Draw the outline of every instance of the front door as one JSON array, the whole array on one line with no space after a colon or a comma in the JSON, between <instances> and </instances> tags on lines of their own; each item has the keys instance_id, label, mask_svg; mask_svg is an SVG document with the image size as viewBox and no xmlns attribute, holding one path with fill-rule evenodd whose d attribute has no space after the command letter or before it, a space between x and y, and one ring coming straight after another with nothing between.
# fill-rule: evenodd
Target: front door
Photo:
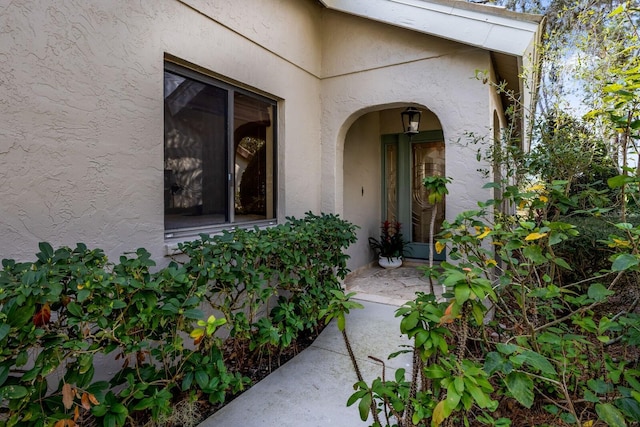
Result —
<instances>
[{"instance_id":1,"label":"front door","mask_svg":"<svg viewBox=\"0 0 640 427\"><path fill-rule=\"evenodd\" d=\"M410 137L403 134L384 135L382 139L383 145L383 220L397 221L401 223L404 237L410 241L408 258L428 259L430 249L429 244L431 220L435 213L434 235L440 231L445 212L445 200L435 205L428 203L427 198L428 194L422 185L423 178L430 176L445 176L445 147L442 131L426 131ZM434 259L444 260L444 253L440 254L434 253Z\"/></svg>"}]
</instances>

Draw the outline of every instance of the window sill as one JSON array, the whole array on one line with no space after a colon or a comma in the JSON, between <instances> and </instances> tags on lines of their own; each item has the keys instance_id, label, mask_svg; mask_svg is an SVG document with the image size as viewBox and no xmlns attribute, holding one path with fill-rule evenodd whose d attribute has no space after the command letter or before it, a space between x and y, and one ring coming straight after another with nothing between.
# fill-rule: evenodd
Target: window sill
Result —
<instances>
[{"instance_id":1,"label":"window sill","mask_svg":"<svg viewBox=\"0 0 640 427\"><path fill-rule=\"evenodd\" d=\"M277 225L278 222L275 218L270 220L265 220L239 223L233 224L222 224L218 226L213 226L205 228L182 229L165 232L165 256L170 256L182 254L178 244L186 242L197 240L201 234L206 234L210 236L221 234L224 230L229 231L233 231L237 229L252 229L256 227L263 229Z\"/></svg>"}]
</instances>

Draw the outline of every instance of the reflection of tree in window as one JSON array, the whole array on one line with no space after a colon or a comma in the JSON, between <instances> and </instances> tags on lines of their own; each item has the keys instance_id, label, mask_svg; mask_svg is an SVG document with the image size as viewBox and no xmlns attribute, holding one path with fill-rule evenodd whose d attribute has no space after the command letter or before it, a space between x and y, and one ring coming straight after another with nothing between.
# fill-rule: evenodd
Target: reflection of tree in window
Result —
<instances>
[{"instance_id":1,"label":"reflection of tree in window","mask_svg":"<svg viewBox=\"0 0 640 427\"><path fill-rule=\"evenodd\" d=\"M266 166L265 162L266 158L266 149L265 140L254 137L244 137L238 145L236 152L236 181L235 202L236 214L248 214L265 215L265 207L266 187L265 182Z\"/></svg>"},{"instance_id":2,"label":"reflection of tree in window","mask_svg":"<svg viewBox=\"0 0 640 427\"><path fill-rule=\"evenodd\" d=\"M236 221L246 221L264 219L271 216L266 212L273 209L268 206L273 196L269 194L268 183L271 179L273 168L267 163L267 156L272 154L273 149L272 128L272 104L259 99L236 92L234 96L234 130L235 152L235 171L234 204Z\"/></svg>"}]
</instances>

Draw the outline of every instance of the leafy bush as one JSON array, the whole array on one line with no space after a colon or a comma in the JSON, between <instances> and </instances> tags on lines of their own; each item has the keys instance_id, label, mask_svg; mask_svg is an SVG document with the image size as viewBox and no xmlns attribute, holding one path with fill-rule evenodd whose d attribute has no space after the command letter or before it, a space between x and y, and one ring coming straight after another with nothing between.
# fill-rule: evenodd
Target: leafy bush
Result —
<instances>
[{"instance_id":1,"label":"leafy bush","mask_svg":"<svg viewBox=\"0 0 640 427\"><path fill-rule=\"evenodd\" d=\"M637 425L640 421L640 333L636 308L640 299L638 275L640 271L640 227L625 222L604 228L595 246L610 252L605 270L567 284L559 282L573 267L560 253L559 247L570 243L579 234L575 225L555 219L558 207L567 206L562 184L552 183L521 191L516 187L507 188L504 195L509 205L518 207L517 214L494 214L494 201L482 204L478 210L461 213L452 223L445 223L435 249L449 248L449 261L436 268L425 268L425 273L446 287L446 301L437 302L432 295L419 295L396 312L401 318L401 331L413 340L414 363L410 380L402 370L391 379L378 378L369 385L360 380L348 404L357 404L363 421L371 412L376 426L445 425L486 425L507 426L518 420L504 417L506 408L545 408L554 425L588 425L602 423L611 426ZM505 404L500 416L494 418L494 410Z\"/></svg>"},{"instance_id":2,"label":"leafy bush","mask_svg":"<svg viewBox=\"0 0 640 427\"><path fill-rule=\"evenodd\" d=\"M233 343L237 351L266 351L270 348L287 347L302 330L313 328L318 324L318 312L328 304L331 289L340 288L339 280L347 275L346 262L348 258L342 251L355 241L355 227L333 215L314 216L308 213L305 219L289 218L289 222L281 226L261 230L226 232L219 236L202 236L200 240L183 244L179 247L190 259L183 266L187 273L197 284L211 289L212 295L207 301L211 308L222 313L228 324ZM270 313L268 317L261 316L266 309Z\"/></svg>"},{"instance_id":3,"label":"leafy bush","mask_svg":"<svg viewBox=\"0 0 640 427\"><path fill-rule=\"evenodd\" d=\"M562 218L562 221L574 227L578 235L559 243L554 251L556 255L566 260L572 269L562 271L562 283L571 283L597 275L600 271L609 269L611 265L609 259L616 251L602 243L612 234L618 231L614 224L620 219L606 216L573 216Z\"/></svg>"},{"instance_id":4,"label":"leafy bush","mask_svg":"<svg viewBox=\"0 0 640 427\"><path fill-rule=\"evenodd\" d=\"M172 262L168 267L152 272L155 263L145 249L121 256L118 263L110 263L101 249L89 249L83 244L55 249L49 243L41 243L36 261L22 263L5 259L0 274L0 426L73 426L93 417L101 419L104 426L134 425L149 419L159 420L171 412L171 405L183 398L205 397L212 403L219 403L246 387L248 379L230 370L224 358L224 339L216 332L226 323L234 337L246 340L250 348L271 352L287 347L298 333L317 324L319 312L329 299L330 291L338 287L338 278L346 275L346 257L341 251L355 240L354 226L332 215L315 216L308 213L305 218L264 230L238 231L201 239L181 246L190 259L186 263ZM94 358L106 355L120 363L119 371L108 381L96 381ZM205 316L203 309L208 305L222 313L223 317Z\"/></svg>"}]
</instances>

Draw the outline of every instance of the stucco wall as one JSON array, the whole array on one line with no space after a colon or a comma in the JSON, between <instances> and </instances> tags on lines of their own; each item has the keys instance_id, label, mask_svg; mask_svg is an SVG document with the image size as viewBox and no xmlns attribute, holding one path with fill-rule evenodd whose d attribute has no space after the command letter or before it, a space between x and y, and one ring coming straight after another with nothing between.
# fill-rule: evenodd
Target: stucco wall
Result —
<instances>
[{"instance_id":1,"label":"stucco wall","mask_svg":"<svg viewBox=\"0 0 640 427\"><path fill-rule=\"evenodd\" d=\"M0 258L32 259L39 241L49 241L55 246L80 242L104 248L110 257L145 246L157 260L164 256L163 214L163 55L168 53L235 82L282 99L279 112L279 218L320 210L320 127L319 118L320 26L319 5L310 1L288 0L190 0L184 3L174 0L133 2L124 0L55 1L26 0L0 6L0 116L4 119L0 131Z\"/></svg>"},{"instance_id":2,"label":"stucco wall","mask_svg":"<svg viewBox=\"0 0 640 427\"><path fill-rule=\"evenodd\" d=\"M350 128L347 134L344 149L344 199L344 218L360 227L357 231L358 240L350 249L351 258L348 264L353 268L363 266L370 262L371 256L368 244L368 237L376 234L379 230L379 224L381 201L381 179L380 162L381 158L380 127L381 121L379 112L372 112L361 117Z\"/></svg>"},{"instance_id":3,"label":"stucco wall","mask_svg":"<svg viewBox=\"0 0 640 427\"><path fill-rule=\"evenodd\" d=\"M47 2L25 0L2 6L0 44L0 113L5 124L0 129L0 258L32 259L39 241L49 241L55 246L83 243L104 248L110 257L145 246L157 261L165 255L163 200L163 65L165 56L193 64L209 74L278 99L278 218L303 215L306 211L338 213L364 227L350 267L362 266L361 252L371 228L377 229L380 216L379 135L397 129L384 116L411 104L428 109L438 117L447 142L447 175L454 177L446 209L450 217L490 196L476 170L475 149L459 143L465 132L488 133L495 104L488 87L473 78L475 69L491 69L487 51L323 8L314 0L163 0L144 2L90 0Z\"/></svg>"}]
</instances>

